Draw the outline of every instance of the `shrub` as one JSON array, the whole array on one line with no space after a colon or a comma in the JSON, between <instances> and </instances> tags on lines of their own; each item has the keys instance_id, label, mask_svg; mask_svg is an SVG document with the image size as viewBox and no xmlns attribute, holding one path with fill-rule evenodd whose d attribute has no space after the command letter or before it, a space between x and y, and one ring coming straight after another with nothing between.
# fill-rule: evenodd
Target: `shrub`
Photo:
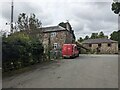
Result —
<instances>
[{"instance_id":1,"label":"shrub","mask_svg":"<svg viewBox=\"0 0 120 90\"><path fill-rule=\"evenodd\" d=\"M36 38L31 37L28 35L24 33L18 32L13 34L12 34L6 38L4 37L3 36L2 45L2 55L3 67L3 71L7 71L17 69L28 66L32 64L34 64L40 62L40 61L42 58L43 52L44 50L41 42Z\"/></svg>"}]
</instances>

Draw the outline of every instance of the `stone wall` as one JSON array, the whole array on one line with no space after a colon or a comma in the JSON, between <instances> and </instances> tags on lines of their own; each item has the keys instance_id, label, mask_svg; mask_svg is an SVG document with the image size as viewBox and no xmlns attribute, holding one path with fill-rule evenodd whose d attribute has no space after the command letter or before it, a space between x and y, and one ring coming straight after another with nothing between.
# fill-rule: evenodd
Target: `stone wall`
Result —
<instances>
[{"instance_id":1,"label":"stone wall","mask_svg":"<svg viewBox=\"0 0 120 90\"><path fill-rule=\"evenodd\" d=\"M75 39L73 37L72 33L68 32L66 32L66 41L65 42L66 44L75 43Z\"/></svg>"},{"instance_id":2,"label":"stone wall","mask_svg":"<svg viewBox=\"0 0 120 90\"><path fill-rule=\"evenodd\" d=\"M30 30L28 31L21 31L28 34L32 36L32 37L36 37L40 39L39 40L43 43L45 49L47 49L49 41L49 35L50 37L50 41L51 45L50 45L53 49L53 44L56 43L57 43L60 49L61 49L63 44L68 43L74 43L75 41L72 34L68 31L67 30L65 31L49 32L44 32L43 34L42 30L33 30L35 31ZM52 33L54 33L56 34L52 36Z\"/></svg>"},{"instance_id":3,"label":"stone wall","mask_svg":"<svg viewBox=\"0 0 120 90\"><path fill-rule=\"evenodd\" d=\"M50 39L51 47L53 47L53 44L56 43L57 43L60 48L61 48L64 43L65 43L66 39L66 31L59 31L58 33L57 31L55 36L51 36L52 31L51 33L45 33L44 32L43 44L45 48L48 47L49 38L49 34L50 34Z\"/></svg>"},{"instance_id":4,"label":"stone wall","mask_svg":"<svg viewBox=\"0 0 120 90\"><path fill-rule=\"evenodd\" d=\"M111 54L118 53L118 43L111 43L111 46L108 46L108 43L103 43L101 48L100 49L101 53L110 53Z\"/></svg>"}]
</instances>

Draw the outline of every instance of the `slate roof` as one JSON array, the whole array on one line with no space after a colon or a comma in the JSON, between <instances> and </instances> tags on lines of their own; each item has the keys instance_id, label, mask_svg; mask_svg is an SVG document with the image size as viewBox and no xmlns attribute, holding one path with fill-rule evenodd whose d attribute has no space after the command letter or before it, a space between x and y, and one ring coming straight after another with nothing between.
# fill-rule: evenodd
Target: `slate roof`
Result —
<instances>
[{"instance_id":1,"label":"slate roof","mask_svg":"<svg viewBox=\"0 0 120 90\"><path fill-rule=\"evenodd\" d=\"M116 43L118 42L110 39L104 38L100 38L98 39L91 39L85 40L81 43L86 44L91 44L104 43Z\"/></svg>"},{"instance_id":2,"label":"slate roof","mask_svg":"<svg viewBox=\"0 0 120 90\"><path fill-rule=\"evenodd\" d=\"M43 32L53 32L58 31L62 31L66 30L66 29L58 25L56 26L44 27L42 27Z\"/></svg>"},{"instance_id":3,"label":"slate roof","mask_svg":"<svg viewBox=\"0 0 120 90\"><path fill-rule=\"evenodd\" d=\"M74 30L68 30L65 28L61 26L57 25L58 26L53 26L38 28L41 29L42 29L43 33L53 32L62 31L66 31L66 30L70 32L73 36L74 40L75 39Z\"/></svg>"}]
</instances>

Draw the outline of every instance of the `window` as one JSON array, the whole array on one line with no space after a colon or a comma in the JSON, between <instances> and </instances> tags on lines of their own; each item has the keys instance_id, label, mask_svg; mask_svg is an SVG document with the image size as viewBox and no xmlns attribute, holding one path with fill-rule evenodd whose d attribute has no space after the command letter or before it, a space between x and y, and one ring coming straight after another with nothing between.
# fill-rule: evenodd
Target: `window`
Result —
<instances>
[{"instance_id":1,"label":"window","mask_svg":"<svg viewBox=\"0 0 120 90\"><path fill-rule=\"evenodd\" d=\"M112 44L108 43L108 47L111 47L111 45Z\"/></svg>"},{"instance_id":2,"label":"window","mask_svg":"<svg viewBox=\"0 0 120 90\"><path fill-rule=\"evenodd\" d=\"M58 43L54 43L53 45L53 49L57 49L58 47Z\"/></svg>"},{"instance_id":3,"label":"window","mask_svg":"<svg viewBox=\"0 0 120 90\"><path fill-rule=\"evenodd\" d=\"M51 35L51 37L55 37L56 36L56 32L52 32Z\"/></svg>"},{"instance_id":4,"label":"window","mask_svg":"<svg viewBox=\"0 0 120 90\"><path fill-rule=\"evenodd\" d=\"M101 47L101 43L97 45L99 46L97 47Z\"/></svg>"},{"instance_id":5,"label":"window","mask_svg":"<svg viewBox=\"0 0 120 90\"><path fill-rule=\"evenodd\" d=\"M92 44L89 44L89 47L92 47Z\"/></svg>"}]
</instances>

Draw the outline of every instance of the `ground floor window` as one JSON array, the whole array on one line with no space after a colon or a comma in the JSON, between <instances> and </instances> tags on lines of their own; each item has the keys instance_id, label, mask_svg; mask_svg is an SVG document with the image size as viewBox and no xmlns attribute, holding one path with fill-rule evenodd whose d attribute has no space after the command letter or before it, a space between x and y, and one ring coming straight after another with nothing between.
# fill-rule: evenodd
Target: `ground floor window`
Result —
<instances>
[{"instance_id":1,"label":"ground floor window","mask_svg":"<svg viewBox=\"0 0 120 90\"><path fill-rule=\"evenodd\" d=\"M99 46L97 47L101 47L101 43L97 45Z\"/></svg>"},{"instance_id":2,"label":"ground floor window","mask_svg":"<svg viewBox=\"0 0 120 90\"><path fill-rule=\"evenodd\" d=\"M92 47L92 44L89 44L89 47Z\"/></svg>"},{"instance_id":3,"label":"ground floor window","mask_svg":"<svg viewBox=\"0 0 120 90\"><path fill-rule=\"evenodd\" d=\"M58 43L54 43L53 45L53 49L57 49L58 47Z\"/></svg>"},{"instance_id":4,"label":"ground floor window","mask_svg":"<svg viewBox=\"0 0 120 90\"><path fill-rule=\"evenodd\" d=\"M108 43L108 47L111 47L111 45L112 44Z\"/></svg>"}]
</instances>

